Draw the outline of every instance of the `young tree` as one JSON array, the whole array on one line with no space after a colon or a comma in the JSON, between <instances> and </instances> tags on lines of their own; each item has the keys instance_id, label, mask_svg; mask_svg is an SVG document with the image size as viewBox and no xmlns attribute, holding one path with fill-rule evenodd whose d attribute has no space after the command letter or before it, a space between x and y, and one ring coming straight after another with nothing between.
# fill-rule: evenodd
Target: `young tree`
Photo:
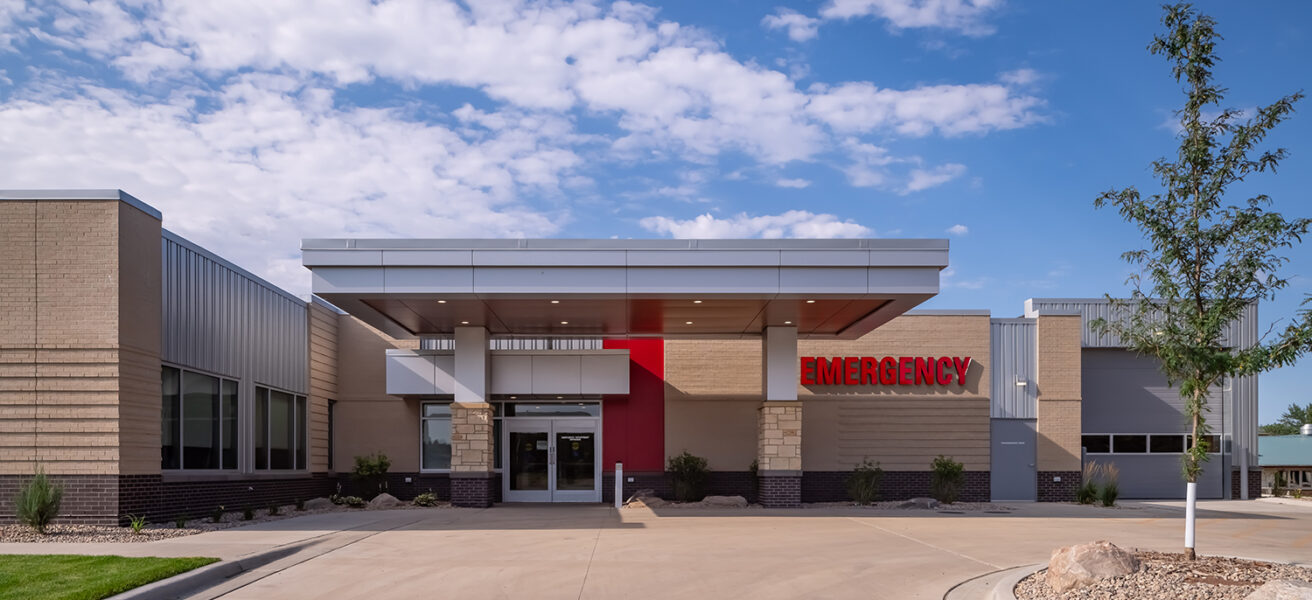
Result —
<instances>
[{"instance_id":1,"label":"young tree","mask_svg":"<svg viewBox=\"0 0 1312 600\"><path fill-rule=\"evenodd\" d=\"M1274 424L1264 425L1260 428L1261 432L1270 435L1289 435L1298 434L1302 425L1312 423L1312 402L1304 406L1294 403L1287 407L1283 415Z\"/></svg>"},{"instance_id":2,"label":"young tree","mask_svg":"<svg viewBox=\"0 0 1312 600\"><path fill-rule=\"evenodd\" d=\"M1159 159L1151 165L1163 189L1146 197L1133 187L1105 192L1094 201L1097 208L1111 205L1144 233L1147 248L1124 253L1122 258L1141 269L1128 282L1134 290L1128 300L1114 300L1112 319L1093 323L1101 331L1119 336L1132 351L1158 358L1165 376L1183 397L1193 441L1181 460L1187 491L1185 555L1194 558L1194 523L1197 478L1208 456L1208 393L1225 378L1251 375L1294 362L1312 343L1312 313L1300 309L1280 335L1247 348L1229 348L1224 342L1224 332L1250 303L1271 298L1288 283L1278 272L1288 260L1281 252L1297 244L1312 225L1310 218L1289 219L1268 210L1271 198L1260 194L1241 202L1227 203L1226 190L1249 175L1275 169L1286 150L1256 150L1269 131L1290 115L1302 92L1281 98L1245 120L1241 110L1219 108L1225 89L1214 83L1212 69L1217 61L1215 21L1184 3L1165 7L1165 33L1154 37L1148 51L1168 58L1176 81L1184 84L1185 106L1178 111L1181 141L1175 160Z\"/></svg>"}]
</instances>

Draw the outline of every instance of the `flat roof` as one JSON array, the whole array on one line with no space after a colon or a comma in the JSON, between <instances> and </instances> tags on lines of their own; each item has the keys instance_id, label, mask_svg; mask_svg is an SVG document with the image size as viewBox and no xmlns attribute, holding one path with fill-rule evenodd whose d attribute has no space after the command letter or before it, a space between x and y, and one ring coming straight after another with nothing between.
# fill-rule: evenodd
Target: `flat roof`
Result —
<instances>
[{"instance_id":1,"label":"flat roof","mask_svg":"<svg viewBox=\"0 0 1312 600\"><path fill-rule=\"evenodd\" d=\"M303 264L313 272L312 293L390 334L400 336L450 333L458 326L483 326L496 335L643 335L717 337L757 335L768 326L796 326L801 336L856 338L938 293L940 271L948 265L949 241L938 239L307 239L302 242Z\"/></svg>"},{"instance_id":2,"label":"flat roof","mask_svg":"<svg viewBox=\"0 0 1312 600\"><path fill-rule=\"evenodd\" d=\"M126 203L157 219L162 220L162 213L157 209L129 194L120 189L2 189L0 193L0 201L76 200L114 200Z\"/></svg>"}]
</instances>

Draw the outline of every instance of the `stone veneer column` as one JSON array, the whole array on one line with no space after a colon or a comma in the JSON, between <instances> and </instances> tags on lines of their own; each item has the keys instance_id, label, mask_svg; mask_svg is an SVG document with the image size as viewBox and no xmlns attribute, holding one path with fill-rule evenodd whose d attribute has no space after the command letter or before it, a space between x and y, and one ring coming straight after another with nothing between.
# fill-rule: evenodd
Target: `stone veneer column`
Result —
<instances>
[{"instance_id":1,"label":"stone veneer column","mask_svg":"<svg viewBox=\"0 0 1312 600\"><path fill-rule=\"evenodd\" d=\"M493 407L487 403L452 403L451 503L457 506L486 508L492 505L495 492L493 488L493 444L491 439L493 428Z\"/></svg>"},{"instance_id":2,"label":"stone veneer column","mask_svg":"<svg viewBox=\"0 0 1312 600\"><path fill-rule=\"evenodd\" d=\"M798 507L801 503L802 460L801 455L802 402L797 401L765 401L759 410L758 425L758 454L759 500L765 507Z\"/></svg>"}]
</instances>

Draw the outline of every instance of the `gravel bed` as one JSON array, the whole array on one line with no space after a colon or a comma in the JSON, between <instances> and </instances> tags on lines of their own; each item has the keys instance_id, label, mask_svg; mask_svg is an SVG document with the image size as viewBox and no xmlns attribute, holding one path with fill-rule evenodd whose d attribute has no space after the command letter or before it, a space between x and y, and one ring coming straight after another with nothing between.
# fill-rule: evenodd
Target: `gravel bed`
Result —
<instances>
[{"instance_id":1,"label":"gravel bed","mask_svg":"<svg viewBox=\"0 0 1312 600\"><path fill-rule=\"evenodd\" d=\"M1011 513L1015 508L1006 505L984 502L957 502L947 505L941 505L933 509L927 509L915 507L900 508L905 501L885 501L877 502L867 505L860 505L849 501L847 502L833 502L811 503L803 504L807 508L846 508L856 510L888 510L927 511L953 513L974 513L978 512L995 513Z\"/></svg>"},{"instance_id":2,"label":"gravel bed","mask_svg":"<svg viewBox=\"0 0 1312 600\"><path fill-rule=\"evenodd\" d=\"M1093 585L1059 594L1047 585L1044 579L1045 572L1041 571L1022 580L1015 589L1016 598L1024 600L1177 600L1186 598L1200 600L1241 600L1265 582L1278 579L1312 581L1312 569L1290 565L1243 560L1231 558L1199 556L1196 561L1185 561L1182 554L1135 550L1135 554L1141 561L1140 571L1127 576L1103 580Z\"/></svg>"},{"instance_id":3,"label":"gravel bed","mask_svg":"<svg viewBox=\"0 0 1312 600\"><path fill-rule=\"evenodd\" d=\"M32 543L87 542L139 543L186 536L201 533L316 514L339 512L363 511L369 509L338 506L324 509L296 511L294 505L281 506L278 515L269 515L267 509L254 510L254 519L243 520L241 511L225 513L221 521L215 524L209 517L188 520L183 528L178 528L174 522L149 524L138 533L134 533L130 527L120 527L97 525L67 525L55 524L48 527L45 535L39 534L26 525L14 524L0 525L0 542L28 542ZM437 509L450 507L450 503L440 503L433 507L422 507L409 504L401 504L389 510L408 509Z\"/></svg>"}]
</instances>

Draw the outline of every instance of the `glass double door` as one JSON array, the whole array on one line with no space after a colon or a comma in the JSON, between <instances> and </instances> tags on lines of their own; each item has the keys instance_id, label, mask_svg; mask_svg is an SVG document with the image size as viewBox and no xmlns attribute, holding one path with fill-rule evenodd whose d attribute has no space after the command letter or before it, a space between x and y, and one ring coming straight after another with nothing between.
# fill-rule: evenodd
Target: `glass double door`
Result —
<instances>
[{"instance_id":1,"label":"glass double door","mask_svg":"<svg viewBox=\"0 0 1312 600\"><path fill-rule=\"evenodd\" d=\"M504 422L503 457L503 499L508 502L600 502L600 445L598 437L598 418L506 418Z\"/></svg>"}]
</instances>

